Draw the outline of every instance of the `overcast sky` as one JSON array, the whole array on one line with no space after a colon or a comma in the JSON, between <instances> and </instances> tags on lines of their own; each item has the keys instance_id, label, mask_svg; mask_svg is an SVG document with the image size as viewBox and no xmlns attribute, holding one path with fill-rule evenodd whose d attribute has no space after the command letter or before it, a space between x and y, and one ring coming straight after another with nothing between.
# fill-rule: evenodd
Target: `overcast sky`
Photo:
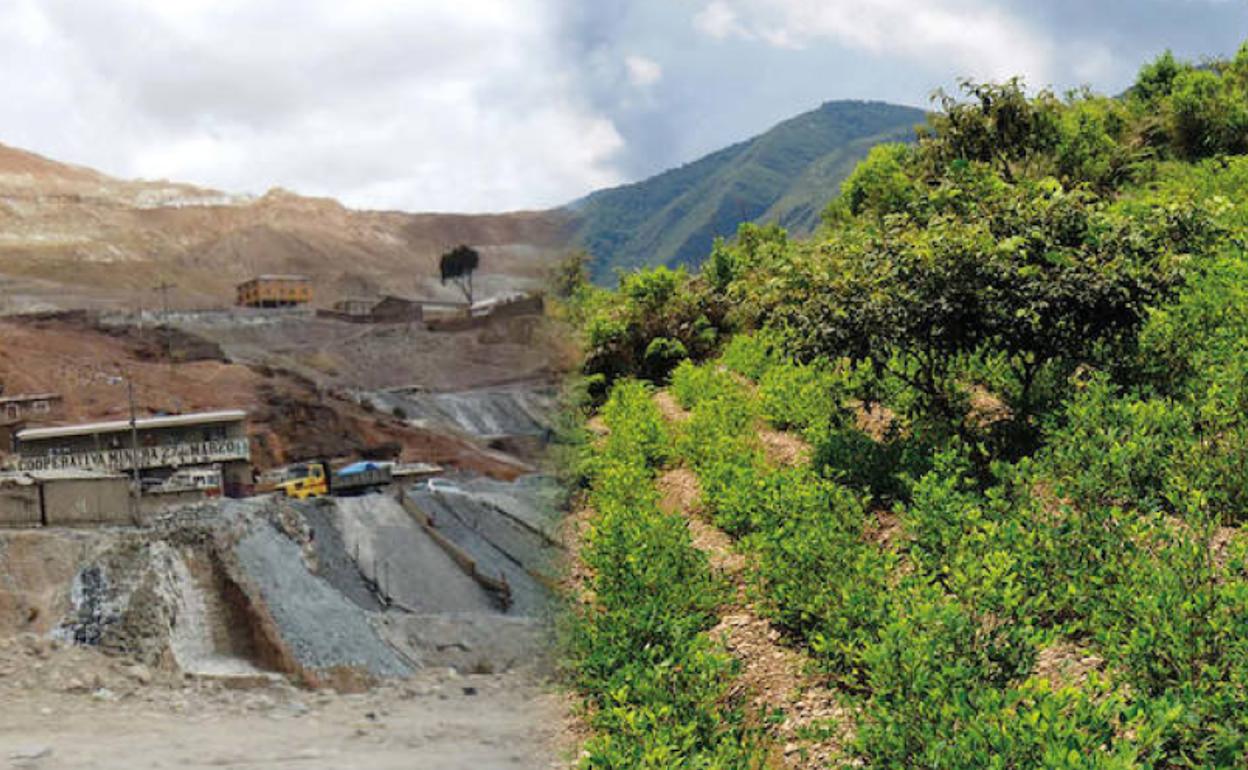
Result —
<instances>
[{"instance_id":1,"label":"overcast sky","mask_svg":"<svg viewBox=\"0 0 1248 770\"><path fill-rule=\"evenodd\" d=\"M415 210L484 211L556 206L601 187L637 179L752 135L831 98L877 99L924 107L932 90L966 76L988 79L1023 74L1030 85L1064 88L1085 84L1108 93L1128 86L1139 63L1168 48L1188 58L1231 54L1248 35L1248 0L429 0L0 0L0 141L124 177L165 178L255 194L277 185L307 194L335 196L351 206Z\"/></svg>"}]
</instances>

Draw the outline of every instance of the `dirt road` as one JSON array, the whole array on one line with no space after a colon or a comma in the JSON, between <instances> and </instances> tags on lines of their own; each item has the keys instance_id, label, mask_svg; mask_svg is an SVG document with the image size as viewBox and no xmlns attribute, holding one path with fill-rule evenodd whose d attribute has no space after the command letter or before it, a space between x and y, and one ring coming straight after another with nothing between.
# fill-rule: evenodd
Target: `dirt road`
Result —
<instances>
[{"instance_id":1,"label":"dirt road","mask_svg":"<svg viewBox=\"0 0 1248 770\"><path fill-rule=\"evenodd\" d=\"M142 683L112 663L96 661L81 651L58 651L49 657L27 656L0 666L0 768L135 770L151 768L298 768L302 770L379 770L421 768L445 770L542 769L560 766L558 743L562 728L559 696L527 674L460 676L446 670L425 670L405 682L354 695L300 690L281 683L248 690L229 690L218 684L162 679ZM58 659L72 655L72 665Z\"/></svg>"},{"instance_id":2,"label":"dirt road","mask_svg":"<svg viewBox=\"0 0 1248 770\"><path fill-rule=\"evenodd\" d=\"M0 705L0 759L12 767L137 770L141 768L299 768L307 770L382 770L426 767L446 770L496 768L545 768L554 766L555 752L544 745L558 727L550 695L524 684L474 676L436 686L436 692L416 684L392 691L354 696L323 696L298 692L291 698L262 692L239 697L234 702L202 702L191 696L183 706L170 709L142 697L116 703L67 694L17 696Z\"/></svg>"}]
</instances>

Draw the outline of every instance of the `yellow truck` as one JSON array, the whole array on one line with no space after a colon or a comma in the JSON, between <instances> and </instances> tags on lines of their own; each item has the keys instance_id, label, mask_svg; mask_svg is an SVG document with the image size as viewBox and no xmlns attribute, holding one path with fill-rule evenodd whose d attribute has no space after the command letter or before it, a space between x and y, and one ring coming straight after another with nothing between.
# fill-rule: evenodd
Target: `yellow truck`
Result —
<instances>
[{"instance_id":1,"label":"yellow truck","mask_svg":"<svg viewBox=\"0 0 1248 770\"><path fill-rule=\"evenodd\" d=\"M365 461L351 464L335 472L330 470L328 464L323 462L312 462L296 464L283 469L268 483L263 485L262 491L280 492L289 498L305 499L333 494L341 496L360 494L386 486L393 482L392 468L390 464Z\"/></svg>"},{"instance_id":2,"label":"yellow truck","mask_svg":"<svg viewBox=\"0 0 1248 770\"><path fill-rule=\"evenodd\" d=\"M281 491L287 498L304 499L328 495L330 490L326 467L323 463L304 463L288 467L284 480L279 481L274 484L274 491Z\"/></svg>"}]
</instances>

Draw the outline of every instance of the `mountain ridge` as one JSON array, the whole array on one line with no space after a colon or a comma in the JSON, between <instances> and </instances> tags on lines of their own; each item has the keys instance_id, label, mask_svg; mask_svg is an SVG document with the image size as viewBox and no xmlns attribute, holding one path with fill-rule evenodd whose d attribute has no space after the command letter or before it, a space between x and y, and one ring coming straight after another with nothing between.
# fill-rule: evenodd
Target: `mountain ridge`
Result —
<instances>
[{"instance_id":1,"label":"mountain ridge","mask_svg":"<svg viewBox=\"0 0 1248 770\"><path fill-rule=\"evenodd\" d=\"M716 236L731 236L741 221L776 221L800 235L813 231L823 207L839 192L839 184L875 143L912 139L914 127L926 118L924 110L878 101L836 100L781 122L763 133L644 180L591 193L565 207L579 219L574 237L593 257L594 279L604 282L615 270L650 265L695 265L707 254Z\"/></svg>"}]
</instances>

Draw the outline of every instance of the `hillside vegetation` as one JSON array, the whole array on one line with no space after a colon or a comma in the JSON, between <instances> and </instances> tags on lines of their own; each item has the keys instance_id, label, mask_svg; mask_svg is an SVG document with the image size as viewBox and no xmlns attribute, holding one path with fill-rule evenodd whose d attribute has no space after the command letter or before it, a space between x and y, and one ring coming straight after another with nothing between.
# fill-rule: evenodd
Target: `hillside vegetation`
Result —
<instances>
[{"instance_id":1,"label":"hillside vegetation","mask_svg":"<svg viewBox=\"0 0 1248 770\"><path fill-rule=\"evenodd\" d=\"M567 663L592 729L582 766L622 768L814 766L805 747L832 739L838 765L883 768L1231 768L1248 764L1248 253L1248 43L1234 59L1196 68L1166 55L1145 66L1126 96L1026 94L1020 82L964 85L960 94L942 97L916 143L877 146L846 180L814 237L795 241L778 226L743 225L735 242L717 241L698 274L660 267L625 275L615 293L582 284L565 308L584 334L585 410L600 403L600 437L584 440L574 471L585 486L584 585L568 619ZM752 709L742 674L756 662L725 647L713 631L729 597L723 579L691 537L689 515L728 535L745 568L753 606L788 645L812 660L811 682L834 689L845 715L778 749L777 735L793 713ZM694 474L701 506L687 516L658 507L657 475L676 466ZM806 449L779 465L765 451L776 430ZM673 420L655 402L662 388L687 412Z\"/></svg>"},{"instance_id":2,"label":"hillside vegetation","mask_svg":"<svg viewBox=\"0 0 1248 770\"><path fill-rule=\"evenodd\" d=\"M617 270L659 265L696 265L707 253L715 237L732 234L741 221L776 222L796 233L808 234L817 226L821 210L835 193L835 189L874 144L911 138L925 114L917 109L876 102L832 102L784 122L761 135L643 181L594 193L569 207L578 218L575 240L594 256L593 273L596 280L613 284Z\"/></svg>"}]
</instances>

